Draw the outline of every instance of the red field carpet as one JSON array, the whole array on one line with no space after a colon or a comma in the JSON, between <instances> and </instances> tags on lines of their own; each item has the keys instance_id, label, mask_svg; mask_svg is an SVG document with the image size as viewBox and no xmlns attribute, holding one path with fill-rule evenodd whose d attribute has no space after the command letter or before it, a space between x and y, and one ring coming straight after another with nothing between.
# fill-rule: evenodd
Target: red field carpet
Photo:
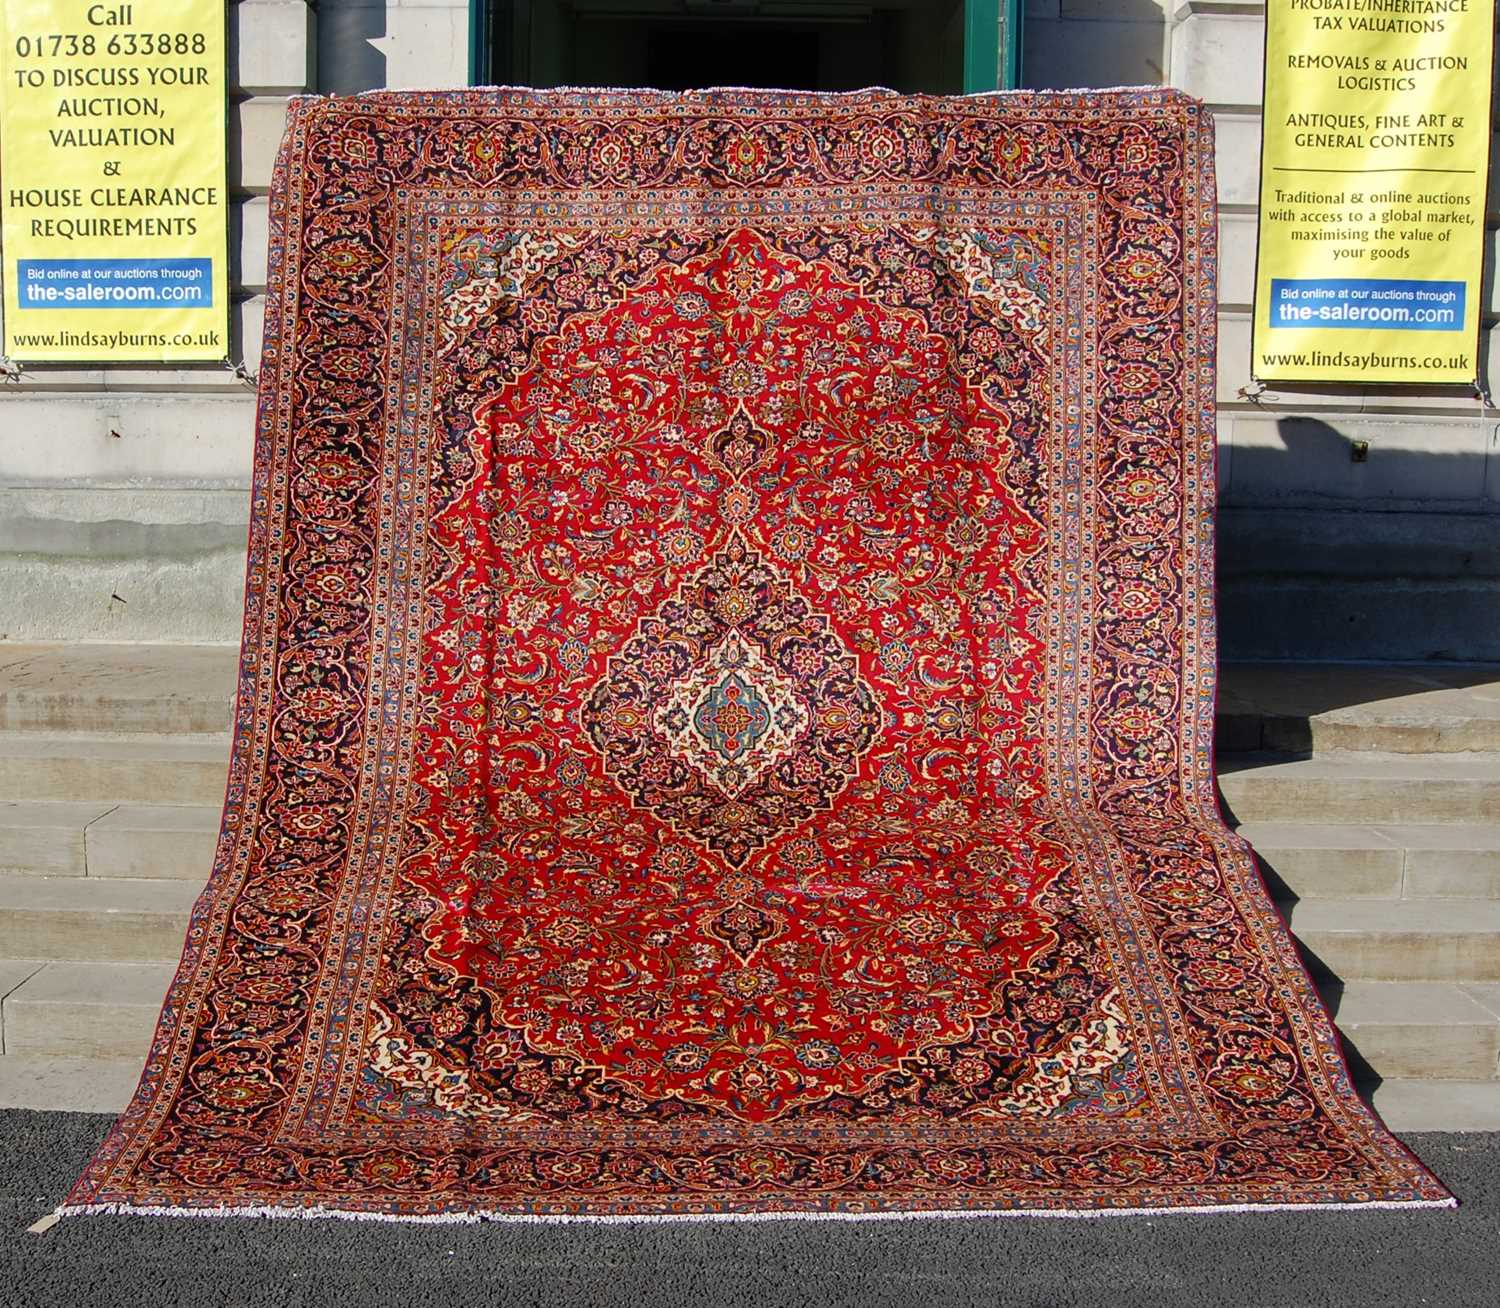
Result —
<instances>
[{"instance_id":1,"label":"red field carpet","mask_svg":"<svg viewBox=\"0 0 1500 1308\"><path fill-rule=\"evenodd\" d=\"M242 671L223 836L138 1093L63 1209L463 1218L1046 1212L1449 1202L1445 1193L1353 1094L1334 1034L1242 843L1221 824L1212 786L1215 221L1210 117L1173 91L938 99L858 94L471 91L296 100L277 168Z\"/></svg>"}]
</instances>

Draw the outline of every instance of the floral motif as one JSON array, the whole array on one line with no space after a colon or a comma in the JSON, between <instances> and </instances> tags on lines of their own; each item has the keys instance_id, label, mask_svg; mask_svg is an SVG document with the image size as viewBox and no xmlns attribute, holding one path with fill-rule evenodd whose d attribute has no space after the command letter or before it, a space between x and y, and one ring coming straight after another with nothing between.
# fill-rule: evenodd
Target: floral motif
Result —
<instances>
[{"instance_id":1,"label":"floral motif","mask_svg":"<svg viewBox=\"0 0 1500 1308\"><path fill-rule=\"evenodd\" d=\"M582 705L582 725L586 736L603 757L606 771L642 806L682 835L692 836L738 869L754 851L832 805L878 737L882 714L854 659L818 613L736 536L725 549L681 587L608 662L608 671Z\"/></svg>"},{"instance_id":2,"label":"floral motif","mask_svg":"<svg viewBox=\"0 0 1500 1308\"><path fill-rule=\"evenodd\" d=\"M1212 799L1212 146L1209 116L1174 91L933 99L890 95L469 91L294 100L276 177L241 692L222 842L136 1098L72 1192L78 1206L327 1209L407 1215L993 1210L1442 1201L1445 1193L1367 1114L1245 847L1225 830Z\"/></svg>"}]
</instances>

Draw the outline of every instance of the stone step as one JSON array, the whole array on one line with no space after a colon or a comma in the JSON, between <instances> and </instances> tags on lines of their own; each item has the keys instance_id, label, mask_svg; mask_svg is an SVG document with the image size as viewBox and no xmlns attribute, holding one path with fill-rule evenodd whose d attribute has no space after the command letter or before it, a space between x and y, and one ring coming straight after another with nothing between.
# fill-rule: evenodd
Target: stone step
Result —
<instances>
[{"instance_id":1,"label":"stone step","mask_svg":"<svg viewBox=\"0 0 1500 1308\"><path fill-rule=\"evenodd\" d=\"M1247 823L1238 828L1261 856L1273 893L1284 898L1500 898L1500 824L1419 824L1380 826L1306 823ZM218 805L156 805L35 801L0 805L0 873L43 875L207 880L221 821Z\"/></svg>"},{"instance_id":2,"label":"stone step","mask_svg":"<svg viewBox=\"0 0 1500 1308\"><path fill-rule=\"evenodd\" d=\"M1347 980L1500 982L1500 901L1440 900L1303 899L1285 907L1292 929L1322 973ZM10 876L0 876L0 957L131 962L167 961L178 958L190 910L201 886L194 880Z\"/></svg>"},{"instance_id":3,"label":"stone step","mask_svg":"<svg viewBox=\"0 0 1500 1308\"><path fill-rule=\"evenodd\" d=\"M34 801L21 803L0 803L0 873L50 876L164 878L206 881L219 833L219 807Z\"/></svg>"},{"instance_id":4,"label":"stone step","mask_svg":"<svg viewBox=\"0 0 1500 1308\"><path fill-rule=\"evenodd\" d=\"M110 736L32 732L0 733L0 796L7 801L107 801L113 805L126 802L165 805L215 805L223 802L227 774L229 743L228 736Z\"/></svg>"},{"instance_id":5,"label":"stone step","mask_svg":"<svg viewBox=\"0 0 1500 1308\"><path fill-rule=\"evenodd\" d=\"M1221 666L1217 710L1218 752L1257 751L1315 754L1331 750L1371 750L1394 752L1500 751L1500 665L1372 665L1325 663L1240 663Z\"/></svg>"},{"instance_id":6,"label":"stone step","mask_svg":"<svg viewBox=\"0 0 1500 1308\"><path fill-rule=\"evenodd\" d=\"M116 807L113 803L101 800L90 802L0 802L0 873L20 873L48 876L82 876L86 874L86 830Z\"/></svg>"},{"instance_id":7,"label":"stone step","mask_svg":"<svg viewBox=\"0 0 1500 1308\"><path fill-rule=\"evenodd\" d=\"M221 805L181 806L138 804L121 804L89 827L86 834L87 870L90 877L154 878L182 879L200 885L208 879L220 831Z\"/></svg>"},{"instance_id":8,"label":"stone step","mask_svg":"<svg viewBox=\"0 0 1500 1308\"><path fill-rule=\"evenodd\" d=\"M1335 751L1301 760L1266 754L1227 755L1219 760L1219 785L1229 814L1238 823L1408 824L1493 823L1500 814L1500 755L1455 753L1410 754L1369 751Z\"/></svg>"},{"instance_id":9,"label":"stone step","mask_svg":"<svg viewBox=\"0 0 1500 1308\"><path fill-rule=\"evenodd\" d=\"M1219 752L1264 751L1306 754L1332 749L1398 752L1500 751L1500 665L1296 663L1227 663L1219 669L1218 732ZM223 733L230 725L238 652L231 646L124 644L32 644L0 642L0 731L78 731L100 733Z\"/></svg>"},{"instance_id":10,"label":"stone step","mask_svg":"<svg viewBox=\"0 0 1500 1308\"><path fill-rule=\"evenodd\" d=\"M62 877L0 876L0 958L126 962L171 961L181 956L190 910L201 888L190 881Z\"/></svg>"},{"instance_id":11,"label":"stone step","mask_svg":"<svg viewBox=\"0 0 1500 1308\"><path fill-rule=\"evenodd\" d=\"M1405 825L1380 828L1381 833L1402 845L1406 853L1404 892L1406 898L1500 898L1500 823L1473 825Z\"/></svg>"},{"instance_id":12,"label":"stone step","mask_svg":"<svg viewBox=\"0 0 1500 1308\"><path fill-rule=\"evenodd\" d=\"M172 964L0 961L0 1050L9 1055L144 1059L174 969ZM1358 1068L1385 1079L1479 1080L1500 1075L1500 985L1384 982L1326 983L1329 1006Z\"/></svg>"},{"instance_id":13,"label":"stone step","mask_svg":"<svg viewBox=\"0 0 1500 1308\"><path fill-rule=\"evenodd\" d=\"M1390 1130L1400 1133L1437 1132L1500 1132L1500 1080L1462 1081L1429 1081L1394 1078L1382 1081L1367 1091L1365 1095Z\"/></svg>"},{"instance_id":14,"label":"stone step","mask_svg":"<svg viewBox=\"0 0 1500 1308\"><path fill-rule=\"evenodd\" d=\"M1500 984L1486 983L1359 981L1326 983L1324 989L1332 1015L1354 1059L1384 1079L1447 1080L1480 1080L1500 1076ZM20 988L22 995L44 978L37 976Z\"/></svg>"},{"instance_id":15,"label":"stone step","mask_svg":"<svg viewBox=\"0 0 1500 1308\"><path fill-rule=\"evenodd\" d=\"M108 1058L0 1053L0 1107L72 1112L117 1113L125 1108L138 1082L145 1055L129 1058ZM1456 1132L1500 1130L1500 1080L1428 1080L1389 1078L1362 1089L1389 1128L1400 1133L1433 1131Z\"/></svg>"},{"instance_id":16,"label":"stone step","mask_svg":"<svg viewBox=\"0 0 1500 1308\"><path fill-rule=\"evenodd\" d=\"M94 1058L144 1058L175 966L169 963L51 962L41 966L0 1000L0 1047L8 1054L28 1054Z\"/></svg>"},{"instance_id":17,"label":"stone step","mask_svg":"<svg viewBox=\"0 0 1500 1308\"><path fill-rule=\"evenodd\" d=\"M1308 956L1316 974L1335 976L1345 981L1438 981L1483 982L1500 981L1500 901L1436 900L1327 900L1305 899L1284 907L1292 929Z\"/></svg>"},{"instance_id":18,"label":"stone step","mask_svg":"<svg viewBox=\"0 0 1500 1308\"><path fill-rule=\"evenodd\" d=\"M126 1107L138 1084L145 1058L116 1059L0 1054L0 1109L15 1109L118 1114Z\"/></svg>"},{"instance_id":19,"label":"stone step","mask_svg":"<svg viewBox=\"0 0 1500 1308\"><path fill-rule=\"evenodd\" d=\"M9 959L0 959L0 1013L3 1013L3 1004L5 999L29 979L47 965L41 960ZM4 1050L3 1033L3 1022L0 1022L0 1051Z\"/></svg>"},{"instance_id":20,"label":"stone step","mask_svg":"<svg viewBox=\"0 0 1500 1308\"><path fill-rule=\"evenodd\" d=\"M1237 828L1261 857L1272 892L1282 897L1406 899L1443 898L1500 899L1500 823L1368 826L1360 824L1284 823L1247 823Z\"/></svg>"},{"instance_id":21,"label":"stone step","mask_svg":"<svg viewBox=\"0 0 1500 1308\"><path fill-rule=\"evenodd\" d=\"M228 731L238 651L225 646L48 644L42 645L0 643L0 732L16 730L209 734Z\"/></svg>"}]
</instances>

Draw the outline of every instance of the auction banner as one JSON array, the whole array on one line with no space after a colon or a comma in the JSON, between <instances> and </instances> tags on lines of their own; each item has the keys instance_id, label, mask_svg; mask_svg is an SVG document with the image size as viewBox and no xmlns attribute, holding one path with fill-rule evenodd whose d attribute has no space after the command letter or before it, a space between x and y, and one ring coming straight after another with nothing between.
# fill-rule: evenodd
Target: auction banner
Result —
<instances>
[{"instance_id":1,"label":"auction banner","mask_svg":"<svg viewBox=\"0 0 1500 1308\"><path fill-rule=\"evenodd\" d=\"M228 351L225 0L146 0L111 5L78 0L0 0L0 253L3 257L5 354L17 360L137 361L224 360Z\"/></svg>"},{"instance_id":2,"label":"auction banner","mask_svg":"<svg viewBox=\"0 0 1500 1308\"><path fill-rule=\"evenodd\" d=\"M1270 0L1266 7L1265 102L1251 372L1260 379L1385 383L1474 383L1477 377L1485 203L1490 147L1495 0Z\"/></svg>"}]
</instances>

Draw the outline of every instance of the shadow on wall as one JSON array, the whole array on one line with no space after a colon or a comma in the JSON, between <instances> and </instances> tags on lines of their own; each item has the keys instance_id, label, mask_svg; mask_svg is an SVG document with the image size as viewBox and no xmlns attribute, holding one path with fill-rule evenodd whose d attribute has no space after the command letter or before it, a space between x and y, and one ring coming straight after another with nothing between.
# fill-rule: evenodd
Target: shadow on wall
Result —
<instances>
[{"instance_id":1,"label":"shadow on wall","mask_svg":"<svg viewBox=\"0 0 1500 1308\"><path fill-rule=\"evenodd\" d=\"M1038 89L1064 89L1129 85L1159 85L1167 79L1164 71L1166 22L1163 4L1155 0L1026 0L1025 11L1022 85Z\"/></svg>"},{"instance_id":2,"label":"shadow on wall","mask_svg":"<svg viewBox=\"0 0 1500 1308\"><path fill-rule=\"evenodd\" d=\"M1265 427L1274 422L1275 442L1236 442L1230 458L1226 504L1266 503L1279 498L1313 508L1357 507L1363 513L1403 508L1432 510L1481 509L1485 499L1486 468L1490 455L1477 424L1432 424L1424 429L1420 415L1353 418L1339 425L1304 414L1279 416L1267 413Z\"/></svg>"},{"instance_id":3,"label":"shadow on wall","mask_svg":"<svg viewBox=\"0 0 1500 1308\"><path fill-rule=\"evenodd\" d=\"M380 47L387 35L386 0L362 3L345 0L320 0L318 8L318 86L324 93L349 94L385 87L388 83L387 57Z\"/></svg>"},{"instance_id":4,"label":"shadow on wall","mask_svg":"<svg viewBox=\"0 0 1500 1308\"><path fill-rule=\"evenodd\" d=\"M1230 415L1236 435L1225 456L1218 519L1219 628L1221 656L1226 659L1301 659L1500 661L1500 500L1485 487L1500 471L1495 422L1433 422L1426 428L1395 416L1352 419L1344 429L1310 416L1261 417L1240 412Z\"/></svg>"},{"instance_id":5,"label":"shadow on wall","mask_svg":"<svg viewBox=\"0 0 1500 1308\"><path fill-rule=\"evenodd\" d=\"M1480 423L1416 425L1395 416L1353 420L1342 430L1315 417L1279 417L1270 408L1263 414L1228 414L1236 428L1252 421L1262 429L1251 442L1234 441L1218 517L1220 650L1225 659L1500 660L1500 491L1485 499L1486 474L1500 488L1500 447ZM1026 0L1025 84L1061 88L1162 82L1166 28L1160 0ZM448 20L462 18L461 2L402 6L394 0L321 0L319 7L319 82L327 92L352 93L408 78L435 84L444 80L443 65L455 58ZM1369 439L1369 458L1360 464L1349 458L1353 439ZM1357 403L1378 406L1386 392L1365 388Z\"/></svg>"}]
</instances>

